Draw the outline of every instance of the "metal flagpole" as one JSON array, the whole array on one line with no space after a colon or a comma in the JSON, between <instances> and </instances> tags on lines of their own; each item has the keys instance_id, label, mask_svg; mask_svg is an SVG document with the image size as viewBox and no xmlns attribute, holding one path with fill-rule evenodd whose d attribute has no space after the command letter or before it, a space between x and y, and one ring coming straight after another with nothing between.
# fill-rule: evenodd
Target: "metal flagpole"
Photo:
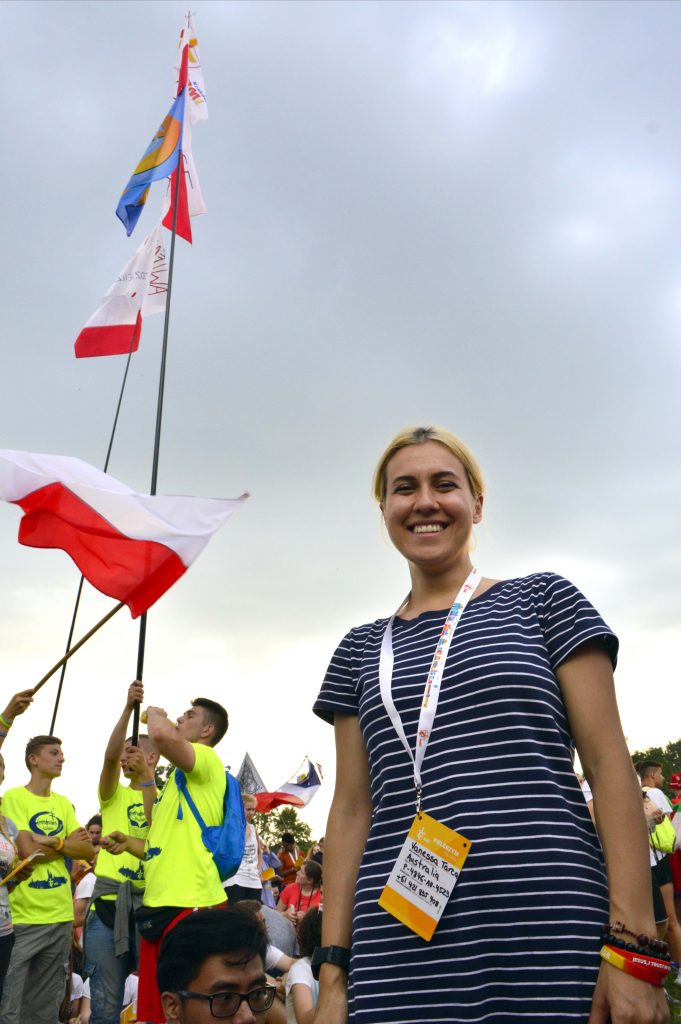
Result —
<instances>
[{"instance_id":1,"label":"metal flagpole","mask_svg":"<svg viewBox=\"0 0 681 1024\"><path fill-rule=\"evenodd\" d=\"M182 148L178 153L177 170L174 195L174 203L171 234L171 241L168 272L168 281L158 393L150 495L156 495L160 446L167 351L173 271L180 184L180 177L184 172L182 161ZM141 615L136 672L135 679L142 681L144 662L146 633L147 613ZM133 710L132 743L137 746L139 735L139 724L140 708L137 702Z\"/></svg>"},{"instance_id":2,"label":"metal flagpole","mask_svg":"<svg viewBox=\"0 0 681 1024\"><path fill-rule=\"evenodd\" d=\"M110 459L124 392L134 344L134 332L133 332L118 400L104 465L103 472L107 472ZM71 622L65 651L69 652L74 632L85 578L81 575L73 610ZM63 662L49 731L49 735L54 735L59 704L66 672L67 658Z\"/></svg>"}]
</instances>

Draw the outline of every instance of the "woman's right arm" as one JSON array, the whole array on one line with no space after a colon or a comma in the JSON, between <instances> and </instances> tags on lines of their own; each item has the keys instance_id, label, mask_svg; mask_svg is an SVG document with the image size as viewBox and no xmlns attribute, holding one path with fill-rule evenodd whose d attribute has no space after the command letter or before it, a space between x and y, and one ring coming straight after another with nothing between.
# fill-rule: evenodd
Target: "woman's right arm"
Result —
<instances>
[{"instance_id":1,"label":"woman's right arm","mask_svg":"<svg viewBox=\"0 0 681 1024\"><path fill-rule=\"evenodd\" d=\"M322 933L322 946L333 945L350 948L355 887L360 863L371 823L371 794L366 749L357 717L335 713L334 719L336 754L336 784L326 830L324 856L324 907ZM317 1024L346 1024L348 1018L347 999L347 976L341 968L331 964L322 964L320 971L320 987L316 1018Z\"/></svg>"}]
</instances>

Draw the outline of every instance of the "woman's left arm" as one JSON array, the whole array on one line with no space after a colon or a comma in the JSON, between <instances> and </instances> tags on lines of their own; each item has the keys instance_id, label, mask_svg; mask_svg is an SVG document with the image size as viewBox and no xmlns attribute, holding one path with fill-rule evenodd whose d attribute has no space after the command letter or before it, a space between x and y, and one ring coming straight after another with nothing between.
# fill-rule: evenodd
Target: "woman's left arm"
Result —
<instances>
[{"instance_id":1,"label":"woman's left arm","mask_svg":"<svg viewBox=\"0 0 681 1024\"><path fill-rule=\"evenodd\" d=\"M656 929L653 912L648 840L640 790L623 734L616 702L614 682L610 660L600 644L594 642L585 645L565 660L556 671L572 733L584 773L592 790L596 824L604 854L609 887L610 919L624 922L631 931L656 937ZM588 1024L665 1024L669 1018L663 991L602 962Z\"/></svg>"}]
</instances>

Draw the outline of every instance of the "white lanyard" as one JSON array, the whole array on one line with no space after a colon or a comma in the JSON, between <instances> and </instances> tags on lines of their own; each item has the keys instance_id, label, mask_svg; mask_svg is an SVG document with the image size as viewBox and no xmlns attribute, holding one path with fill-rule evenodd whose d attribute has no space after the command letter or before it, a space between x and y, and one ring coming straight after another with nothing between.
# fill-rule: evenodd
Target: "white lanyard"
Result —
<instances>
[{"instance_id":1,"label":"white lanyard","mask_svg":"<svg viewBox=\"0 0 681 1024\"><path fill-rule=\"evenodd\" d=\"M404 731L401 719L392 698L392 680L394 661L392 634L396 613L390 618L383 636L380 656L379 675L381 698L392 723L413 764L417 811L421 810L421 769L436 713L442 677L452 638L461 616L480 581L480 573L474 567L459 592L448 614L439 638L425 686L417 730L414 756Z\"/></svg>"}]
</instances>

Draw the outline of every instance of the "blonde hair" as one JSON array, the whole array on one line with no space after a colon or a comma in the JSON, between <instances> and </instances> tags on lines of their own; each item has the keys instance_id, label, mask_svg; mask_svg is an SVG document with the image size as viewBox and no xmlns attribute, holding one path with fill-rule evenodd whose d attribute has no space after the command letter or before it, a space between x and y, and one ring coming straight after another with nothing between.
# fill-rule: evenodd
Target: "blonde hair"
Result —
<instances>
[{"instance_id":1,"label":"blonde hair","mask_svg":"<svg viewBox=\"0 0 681 1024\"><path fill-rule=\"evenodd\" d=\"M444 428L440 427L412 427L403 430L395 436L383 453L374 472L372 488L374 498L380 505L385 501L387 485L387 466L398 451L412 445L424 444L430 441L438 442L448 449L461 463L465 471L474 498L478 498L484 494L484 482L481 469L476 459L464 443Z\"/></svg>"}]
</instances>

